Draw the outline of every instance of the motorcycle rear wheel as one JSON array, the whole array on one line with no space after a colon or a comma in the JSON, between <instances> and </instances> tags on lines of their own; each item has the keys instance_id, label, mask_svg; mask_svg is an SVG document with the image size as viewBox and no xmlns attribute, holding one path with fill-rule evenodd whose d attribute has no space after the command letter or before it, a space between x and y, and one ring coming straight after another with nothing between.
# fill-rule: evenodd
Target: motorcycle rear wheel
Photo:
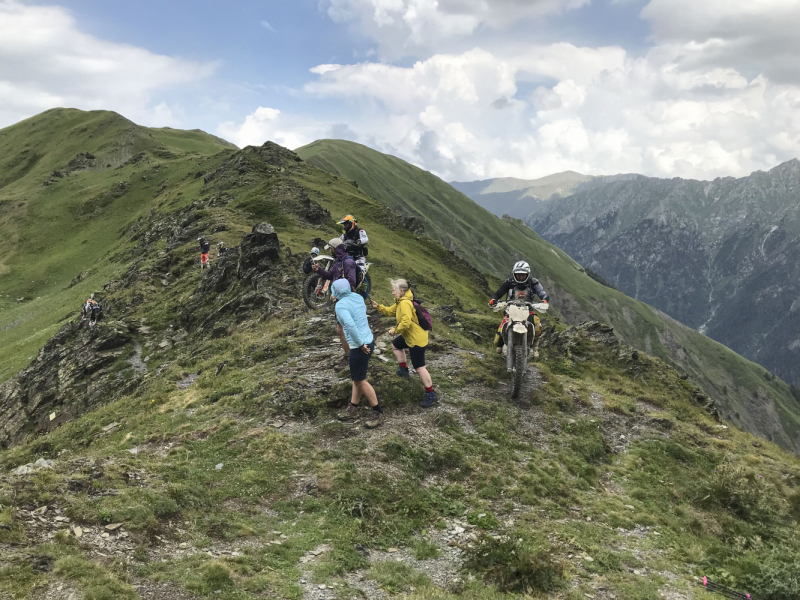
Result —
<instances>
[{"instance_id":1,"label":"motorcycle rear wheel","mask_svg":"<svg viewBox=\"0 0 800 600\"><path fill-rule=\"evenodd\" d=\"M318 274L313 273L304 280L302 287L302 292L303 300L310 309L315 310L322 310L330 305L330 286L321 294L316 294L316 288L321 279Z\"/></svg>"}]
</instances>

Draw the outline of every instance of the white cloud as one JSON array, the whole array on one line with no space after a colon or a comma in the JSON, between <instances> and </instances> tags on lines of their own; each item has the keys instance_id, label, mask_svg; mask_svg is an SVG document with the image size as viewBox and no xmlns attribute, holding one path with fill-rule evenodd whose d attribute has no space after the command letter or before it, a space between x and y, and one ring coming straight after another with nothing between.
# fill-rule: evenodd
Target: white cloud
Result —
<instances>
[{"instance_id":1,"label":"white cloud","mask_svg":"<svg viewBox=\"0 0 800 600\"><path fill-rule=\"evenodd\" d=\"M275 32L275 30L271 24L267 21L262 19L261 23L262 27L263 27L269 31L274 32Z\"/></svg>"},{"instance_id":2,"label":"white cloud","mask_svg":"<svg viewBox=\"0 0 800 600\"><path fill-rule=\"evenodd\" d=\"M347 137L404 158L451 180L502 176L535 177L570 169L592 174L638 172L650 175L704 178L745 174L800 155L800 43L793 30L800 19L799 0L651 0L641 13L653 28L652 46L643 55L633 56L620 46L585 47L565 42L539 43L516 27L522 20L587 4L582 0L323 0L322 5L333 20L352 24L379 44L382 61L318 65L302 93L351 110L347 129L261 108L239 125L226 124L219 132L240 143L261 143L269 138L294 148L319 137ZM425 57L409 65L398 65L390 60L411 53Z\"/></svg>"},{"instance_id":3,"label":"white cloud","mask_svg":"<svg viewBox=\"0 0 800 600\"><path fill-rule=\"evenodd\" d=\"M260 107L247 116L242 124L238 125L232 122L223 122L217 129L217 134L241 147L252 145L258 146L268 141L272 141L287 148L294 149L321 138L330 136L336 129L332 124L319 122L313 119L284 113L277 109L268 107Z\"/></svg>"},{"instance_id":4,"label":"white cloud","mask_svg":"<svg viewBox=\"0 0 800 600\"><path fill-rule=\"evenodd\" d=\"M363 32L378 43L385 58L394 58L426 51L438 51L442 43L451 38L466 38L482 28L501 29L529 18L576 8L589 4L591 0L322 0L321 5L332 20L342 23L353 23Z\"/></svg>"},{"instance_id":5,"label":"white cloud","mask_svg":"<svg viewBox=\"0 0 800 600\"><path fill-rule=\"evenodd\" d=\"M667 46L675 53L677 64L690 68L718 66L754 70L780 83L800 83L800 37L796 34L800 23L800 2L792 0L652 0L642 11L642 16L650 22L659 44Z\"/></svg>"},{"instance_id":6,"label":"white cloud","mask_svg":"<svg viewBox=\"0 0 800 600\"><path fill-rule=\"evenodd\" d=\"M115 110L145 124L175 125L174 108L161 101L153 102L155 93L160 89L196 81L211 75L217 65L192 62L156 54L134 46L106 41L80 32L75 19L61 7L28 5L12 0L0 0L0 126L4 126L47 109L59 106Z\"/></svg>"},{"instance_id":7,"label":"white cloud","mask_svg":"<svg viewBox=\"0 0 800 600\"><path fill-rule=\"evenodd\" d=\"M395 153L448 179L500 176L535 177L568 169L591 173L640 172L653 175L709 178L770 168L777 162L800 154L800 87L776 83L762 76L749 80L734 68L713 66L690 69L676 62L674 54L658 46L643 58L631 58L620 48L581 48L561 43L545 47L531 47L512 57L504 46L500 57L479 48L456 55L436 55L407 67L376 63L326 65L313 70L317 77L304 90L324 98L345 98L366 107L350 124L373 147ZM517 81L524 78L556 78L557 84L539 87L529 98L517 98Z\"/></svg>"}]
</instances>

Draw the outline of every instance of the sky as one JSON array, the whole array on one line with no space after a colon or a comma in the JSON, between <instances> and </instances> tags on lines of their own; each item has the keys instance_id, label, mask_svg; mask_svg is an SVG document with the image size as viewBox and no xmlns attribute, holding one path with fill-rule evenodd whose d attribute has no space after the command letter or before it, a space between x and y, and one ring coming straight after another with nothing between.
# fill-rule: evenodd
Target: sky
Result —
<instances>
[{"instance_id":1,"label":"sky","mask_svg":"<svg viewBox=\"0 0 800 600\"><path fill-rule=\"evenodd\" d=\"M114 110L142 125L205 130L243 147L271 140L292 149L322 138L348 139L400 157L448 180L466 181L496 177L536 178L568 169L595 175L634 172L652 176L709 179L767 170L800 154L800 0L300 0L40 1L0 0L0 128L56 106Z\"/></svg>"}]
</instances>

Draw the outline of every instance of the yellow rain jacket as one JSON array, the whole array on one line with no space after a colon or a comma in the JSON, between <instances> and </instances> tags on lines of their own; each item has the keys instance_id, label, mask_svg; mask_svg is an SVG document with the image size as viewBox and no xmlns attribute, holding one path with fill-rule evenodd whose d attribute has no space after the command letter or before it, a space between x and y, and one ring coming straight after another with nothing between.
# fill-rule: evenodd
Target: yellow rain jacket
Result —
<instances>
[{"instance_id":1,"label":"yellow rain jacket","mask_svg":"<svg viewBox=\"0 0 800 600\"><path fill-rule=\"evenodd\" d=\"M390 307L379 305L377 309L379 313L385 316L395 316L397 321L395 330L396 334L401 335L409 347L415 346L424 347L428 345L428 332L420 327L417 315L412 301L413 295L409 289L400 299L395 299L395 304Z\"/></svg>"}]
</instances>

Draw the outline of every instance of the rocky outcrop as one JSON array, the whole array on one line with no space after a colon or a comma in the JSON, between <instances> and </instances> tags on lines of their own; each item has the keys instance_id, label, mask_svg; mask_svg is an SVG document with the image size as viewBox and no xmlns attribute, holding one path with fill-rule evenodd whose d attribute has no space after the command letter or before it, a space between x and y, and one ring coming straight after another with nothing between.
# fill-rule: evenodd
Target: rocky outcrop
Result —
<instances>
[{"instance_id":1,"label":"rocky outcrop","mask_svg":"<svg viewBox=\"0 0 800 600\"><path fill-rule=\"evenodd\" d=\"M548 349L556 356L579 363L592 359L598 364L622 366L634 378L643 376L648 367L638 350L620 343L616 336L612 327L596 321L588 321L558 332L548 323L544 323L540 347ZM720 417L715 400L695 385L691 385L691 393L695 402L700 405L718 421ZM684 380L688 379L685 375L678 378ZM646 362L651 363L654 359L648 358Z\"/></svg>"},{"instance_id":2,"label":"rocky outcrop","mask_svg":"<svg viewBox=\"0 0 800 600\"><path fill-rule=\"evenodd\" d=\"M239 248L239 257L237 269L237 275L244 284L253 284L259 276L270 270L276 262L280 261L280 246L277 235L273 227L268 223L262 223L254 226L251 233L244 238Z\"/></svg>"},{"instance_id":3,"label":"rocky outcrop","mask_svg":"<svg viewBox=\"0 0 800 600\"><path fill-rule=\"evenodd\" d=\"M219 166L216 170L203 177L205 185L215 181L219 187L237 187L243 183L240 178L249 174L271 174L301 160L295 153L272 142L268 142L258 147L249 146L233 155Z\"/></svg>"},{"instance_id":4,"label":"rocky outcrop","mask_svg":"<svg viewBox=\"0 0 800 600\"><path fill-rule=\"evenodd\" d=\"M86 323L68 322L42 348L34 361L15 378L0 385L0 446L5 446L22 435L49 429L119 395L133 386L135 379L111 375L110 367L123 355L123 347L132 339L127 326L119 321L100 321L94 328L88 328Z\"/></svg>"}]
</instances>

